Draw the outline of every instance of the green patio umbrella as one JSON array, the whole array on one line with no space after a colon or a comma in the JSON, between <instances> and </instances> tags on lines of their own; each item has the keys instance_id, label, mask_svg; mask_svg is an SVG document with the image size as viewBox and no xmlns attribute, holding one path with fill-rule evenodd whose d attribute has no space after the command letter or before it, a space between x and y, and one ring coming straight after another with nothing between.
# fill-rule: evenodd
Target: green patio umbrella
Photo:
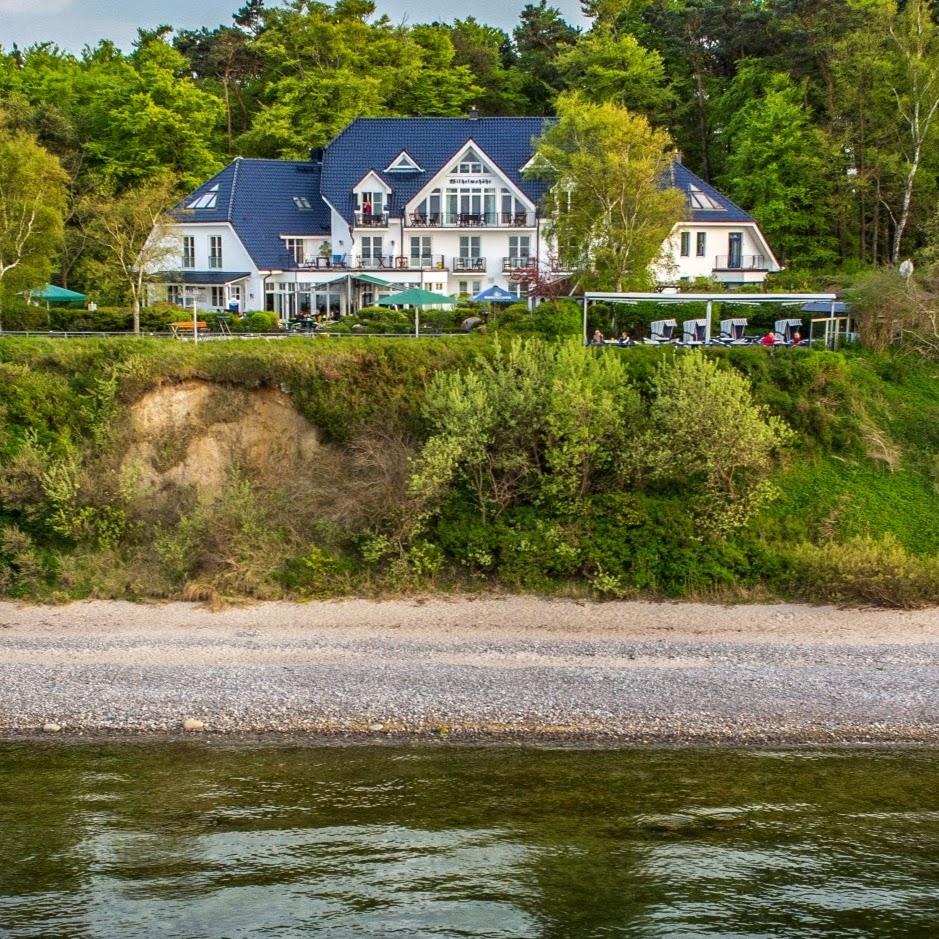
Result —
<instances>
[{"instance_id":1,"label":"green patio umbrella","mask_svg":"<svg viewBox=\"0 0 939 939\"><path fill-rule=\"evenodd\" d=\"M86 295L75 291L49 284L47 284L43 287L31 292L31 299L44 302L48 304L53 303L67 303L85 301Z\"/></svg>"},{"instance_id":2,"label":"green patio umbrella","mask_svg":"<svg viewBox=\"0 0 939 939\"><path fill-rule=\"evenodd\" d=\"M455 301L450 297L418 288L410 288L399 293L378 299L378 306L415 306L415 336L419 336L419 317L418 308L424 306L453 305Z\"/></svg>"},{"instance_id":3,"label":"green patio umbrella","mask_svg":"<svg viewBox=\"0 0 939 939\"><path fill-rule=\"evenodd\" d=\"M376 302L380 306L421 306L444 305L453 305L455 301L450 297L418 288L410 288L399 293L383 297Z\"/></svg>"}]
</instances>

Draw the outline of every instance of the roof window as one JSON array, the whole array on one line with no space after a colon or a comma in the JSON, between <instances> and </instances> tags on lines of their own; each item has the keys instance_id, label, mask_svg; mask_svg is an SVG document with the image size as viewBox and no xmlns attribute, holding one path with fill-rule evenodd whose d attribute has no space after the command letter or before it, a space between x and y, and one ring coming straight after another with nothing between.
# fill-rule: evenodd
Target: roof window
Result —
<instances>
[{"instance_id":1,"label":"roof window","mask_svg":"<svg viewBox=\"0 0 939 939\"><path fill-rule=\"evenodd\" d=\"M213 209L216 207L219 190L219 186L217 183L215 186L198 196L189 203L188 208L193 209Z\"/></svg>"},{"instance_id":2,"label":"roof window","mask_svg":"<svg viewBox=\"0 0 939 939\"><path fill-rule=\"evenodd\" d=\"M693 209L715 211L726 211L725 207L712 197L697 187L691 186L688 193L689 206Z\"/></svg>"},{"instance_id":3,"label":"roof window","mask_svg":"<svg viewBox=\"0 0 939 939\"><path fill-rule=\"evenodd\" d=\"M305 196L300 196L296 195L292 197L297 210L308 211L312 209L311 201Z\"/></svg>"}]
</instances>

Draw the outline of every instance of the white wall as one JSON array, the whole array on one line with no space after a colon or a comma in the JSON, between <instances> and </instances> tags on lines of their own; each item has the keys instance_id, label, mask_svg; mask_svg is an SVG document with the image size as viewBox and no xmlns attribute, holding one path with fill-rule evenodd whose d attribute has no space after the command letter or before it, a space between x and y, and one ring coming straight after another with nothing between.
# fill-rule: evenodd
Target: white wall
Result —
<instances>
[{"instance_id":1,"label":"white wall","mask_svg":"<svg viewBox=\"0 0 939 939\"><path fill-rule=\"evenodd\" d=\"M700 223L688 222L677 225L664 245L671 264L656 267L655 274L658 283L675 283L684 278L711 277L715 273L716 258L729 255L729 233L739 232L743 235L741 252L742 256L761 255L765 256L767 269L774 272L780 269L768 249L757 227L752 223ZM753 271L736 271L719 276L721 280L759 282L765 278L765 273ZM687 231L690 236L690 256L682 257L680 252L682 231ZM707 239L704 257L696 256L698 232L705 232Z\"/></svg>"}]
</instances>

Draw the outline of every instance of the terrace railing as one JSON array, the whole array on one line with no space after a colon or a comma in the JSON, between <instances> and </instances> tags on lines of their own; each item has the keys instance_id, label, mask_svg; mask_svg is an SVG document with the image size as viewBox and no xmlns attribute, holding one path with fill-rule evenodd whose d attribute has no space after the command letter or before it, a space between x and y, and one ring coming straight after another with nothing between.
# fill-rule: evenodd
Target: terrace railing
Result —
<instances>
[{"instance_id":1,"label":"terrace railing","mask_svg":"<svg viewBox=\"0 0 939 939\"><path fill-rule=\"evenodd\" d=\"M368 213L360 211L355 211L355 223L357 227L364 227L368 228L375 227L387 227L389 217L387 212L378 212Z\"/></svg>"},{"instance_id":2,"label":"terrace railing","mask_svg":"<svg viewBox=\"0 0 939 939\"><path fill-rule=\"evenodd\" d=\"M455 272L466 272L485 273L487 269L487 259L483 257L454 257L452 263L452 270Z\"/></svg>"},{"instance_id":3,"label":"terrace railing","mask_svg":"<svg viewBox=\"0 0 939 939\"><path fill-rule=\"evenodd\" d=\"M454 227L461 228L495 227L508 228L535 228L537 223L536 216L532 213L502 213L498 212L460 213L421 213L416 212L407 214L406 221L407 227L416 228Z\"/></svg>"},{"instance_id":4,"label":"terrace railing","mask_svg":"<svg viewBox=\"0 0 939 939\"><path fill-rule=\"evenodd\" d=\"M768 260L765 255L733 255L729 256L716 256L714 269L719 271L724 270L739 270L766 271L769 269Z\"/></svg>"}]
</instances>

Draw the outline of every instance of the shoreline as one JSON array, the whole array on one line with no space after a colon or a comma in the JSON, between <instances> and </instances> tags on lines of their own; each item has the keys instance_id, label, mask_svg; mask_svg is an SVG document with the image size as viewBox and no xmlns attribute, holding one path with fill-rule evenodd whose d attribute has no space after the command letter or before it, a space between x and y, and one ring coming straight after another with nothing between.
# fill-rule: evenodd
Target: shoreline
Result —
<instances>
[{"instance_id":1,"label":"shoreline","mask_svg":"<svg viewBox=\"0 0 939 939\"><path fill-rule=\"evenodd\" d=\"M736 747L925 746L939 743L939 609L911 611L844 610L788 604L737 606L635 602L596 603L516 597L325 601L307 604L268 603L213 612L189 603L143 606L117 601L92 601L51 608L0 603L0 741L201 741L214 744L540 746L584 748L720 746ZM200 723L184 732L186 719Z\"/></svg>"}]
</instances>

